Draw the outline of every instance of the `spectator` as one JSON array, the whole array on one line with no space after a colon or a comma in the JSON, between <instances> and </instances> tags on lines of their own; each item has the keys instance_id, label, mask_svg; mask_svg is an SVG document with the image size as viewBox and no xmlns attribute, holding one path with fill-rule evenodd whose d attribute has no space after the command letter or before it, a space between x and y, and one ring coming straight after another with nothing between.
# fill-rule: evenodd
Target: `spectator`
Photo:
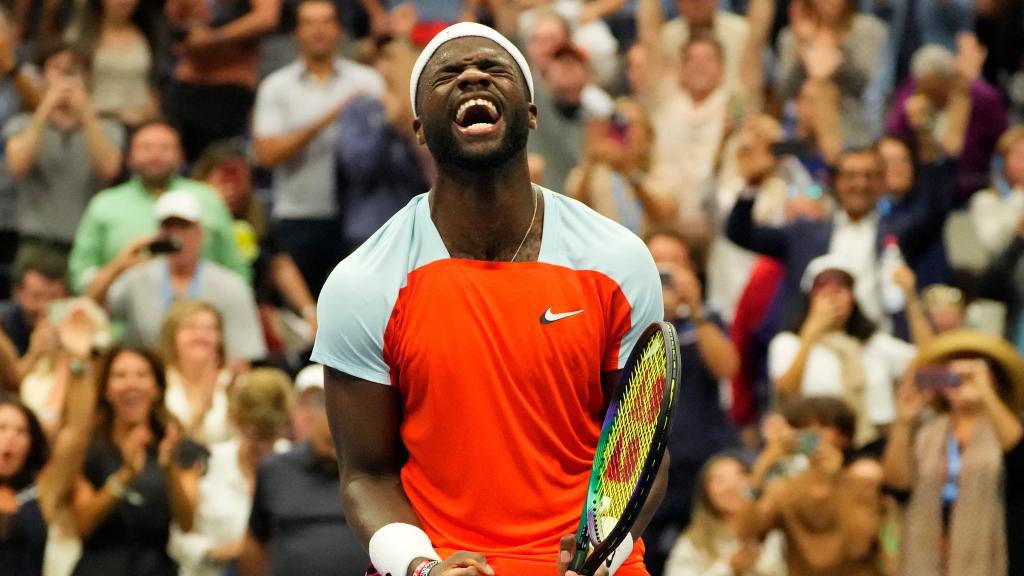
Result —
<instances>
[{"instance_id":1,"label":"spectator","mask_svg":"<svg viewBox=\"0 0 1024 576\"><path fill-rule=\"evenodd\" d=\"M34 356L49 348L48 343L53 343L50 332L52 327L45 322L48 306L54 301L66 297L65 272L61 262L43 258L26 261L18 270L12 299L0 303L0 326L15 346L19 357ZM35 351L31 345L35 339L36 343ZM34 361L26 360L27 365Z\"/></svg>"},{"instance_id":2,"label":"spectator","mask_svg":"<svg viewBox=\"0 0 1024 576\"><path fill-rule=\"evenodd\" d=\"M972 35L960 36L957 55L944 48L933 45L924 46L916 52L911 64L912 76L897 91L886 126L886 132L911 143L920 151L922 139L932 138L948 156L957 158L958 181L955 206L963 205L972 194L987 185L990 162L997 140L1007 127L1007 113L1000 96L994 88L978 77L987 54Z\"/></svg>"},{"instance_id":3,"label":"spectator","mask_svg":"<svg viewBox=\"0 0 1024 576\"><path fill-rule=\"evenodd\" d=\"M754 207L754 220L761 225L780 226L788 220L788 207L792 204L811 202L821 204L822 190L812 180L797 158L789 155L777 155L783 135L780 124L768 114L750 117L723 148L723 159L709 208L713 234L708 271L708 297L729 321L756 262L757 256L737 246L726 237L723 225L737 199L750 184L747 177L758 179L759 174L765 174Z\"/></svg>"},{"instance_id":4,"label":"spectator","mask_svg":"<svg viewBox=\"0 0 1024 576\"><path fill-rule=\"evenodd\" d=\"M542 156L545 160L544 181L553 186L563 186L572 170L581 161L586 144L585 128L588 118L606 116L612 111L599 104L596 108L587 101L588 88L591 84L591 73L587 57L579 48L571 44L564 44L556 50L539 81L534 84L534 99L539 115L544 117L546 121L538 123L527 144L528 153ZM599 96L601 100L608 95L601 92Z\"/></svg>"},{"instance_id":5,"label":"spectator","mask_svg":"<svg viewBox=\"0 0 1024 576\"><path fill-rule=\"evenodd\" d=\"M938 44L950 50L956 49L956 38L959 33L972 31L975 18L975 2L971 0L955 0L951 2L931 0L908 0L904 2L889 2L885 0L870 0L867 7L869 11L887 23L889 31L885 60L888 69L885 73L889 79L887 83L891 89L893 78L904 79L910 71L910 61L914 52L923 45Z\"/></svg>"},{"instance_id":6,"label":"spectator","mask_svg":"<svg viewBox=\"0 0 1024 576\"><path fill-rule=\"evenodd\" d=\"M966 304L965 299L961 290L953 286L938 284L933 284L925 289L920 295L933 330L938 335L965 327Z\"/></svg>"},{"instance_id":7,"label":"spectator","mask_svg":"<svg viewBox=\"0 0 1024 576\"><path fill-rule=\"evenodd\" d=\"M795 123L787 138L797 146L794 155L798 157L807 170L821 183L827 182L828 170L834 166L844 149L841 115L841 94L833 79L819 74L817 78L808 78L803 84L794 100Z\"/></svg>"},{"instance_id":8,"label":"spectator","mask_svg":"<svg viewBox=\"0 0 1024 576\"><path fill-rule=\"evenodd\" d=\"M252 290L237 274L203 258L199 255L204 233L200 224L201 212L200 205L193 195L183 190L161 195L154 210L160 225L160 239L171 252L146 260L139 254L144 245L137 242L128 246L116 259L98 272L86 292L89 297L106 305L112 317L125 323L124 342L152 347L156 344L165 315L178 300L202 300L211 304L224 318L226 360L230 363L261 358L267 353Z\"/></svg>"},{"instance_id":9,"label":"spectator","mask_svg":"<svg viewBox=\"0 0 1024 576\"><path fill-rule=\"evenodd\" d=\"M726 233L730 240L742 247L784 261L785 276L768 321L791 320L796 312L801 293L800 282L808 263L815 257L825 254L834 254L841 257L858 278L856 297L859 308L869 320L885 324L877 266L883 239L890 234L895 235L907 261L915 263L923 246L920 240L935 237L928 230L936 222L930 218L896 222L879 216L876 205L883 189L883 174L880 157L872 150L855 150L844 153L838 162L834 183L835 195L841 209L829 219L821 221L798 220L778 228L755 225L752 219L753 196L749 190L738 199L729 217ZM921 158L916 185L918 190L927 192L933 197L952 193L951 163L935 161L935 155ZM756 185L762 179L755 173L748 180ZM928 205L936 209L941 208L941 203L933 202ZM771 167L765 166L763 174Z\"/></svg>"},{"instance_id":10,"label":"spectator","mask_svg":"<svg viewBox=\"0 0 1024 576\"><path fill-rule=\"evenodd\" d=\"M610 87L618 80L619 64L618 54L619 42L610 30L605 17L618 10L622 2L587 2L576 0L551 0L535 4L531 9L528 3L514 3L509 7L499 8L500 15L495 16L495 25L509 38L519 38L526 43L528 60L533 67L535 57L541 59L535 64L541 74L553 54L552 50L567 43L572 43L584 49L591 64L595 85ZM514 21L514 30L504 29L501 25L508 21ZM529 31L523 39L519 30ZM546 21L538 28L537 24L542 19Z\"/></svg>"},{"instance_id":11,"label":"spectator","mask_svg":"<svg viewBox=\"0 0 1024 576\"><path fill-rule=\"evenodd\" d=\"M727 124L734 109L733 92L724 82L724 52L721 44L709 32L693 33L682 47L682 65L677 75L655 46L661 26L661 16L655 0L643 0L638 17L639 38L646 50L646 92L652 95L648 104L653 124L658 127L674 127L656 130L653 153L652 186L675 199L678 213L688 228L697 227L702 233L707 227L702 204L712 177L716 159L726 134ZM679 162L679 158L687 158L687 162Z\"/></svg>"},{"instance_id":12,"label":"spectator","mask_svg":"<svg viewBox=\"0 0 1024 576\"><path fill-rule=\"evenodd\" d=\"M157 19L150 4L134 0L85 0L79 4L67 33L69 42L81 53L88 56L92 73L90 90L92 102L98 114L115 117L130 128L157 117L160 107L155 88L158 71L162 70L159 59L164 50L158 43Z\"/></svg>"},{"instance_id":13,"label":"spectator","mask_svg":"<svg viewBox=\"0 0 1024 576\"><path fill-rule=\"evenodd\" d=\"M646 242L661 275L664 300L664 318L675 326L679 334L681 362L689 367L679 384L675 423L668 441L668 450L671 457L666 495L645 532L645 541L650 542L645 558L646 566L655 573L660 573L675 536L690 522L692 495L698 490L700 470L713 455L738 444L735 432L722 407L719 382L733 377L738 369L739 359L735 348L724 330L724 324L718 314L705 306L701 282L703 261L679 233L661 230L647 237Z\"/></svg>"},{"instance_id":14,"label":"spectator","mask_svg":"<svg viewBox=\"0 0 1024 576\"><path fill-rule=\"evenodd\" d=\"M278 308L281 298L308 324L308 333L301 336L298 347L306 351L316 332L316 303L304 279L291 256L282 250L272 227L267 224L262 203L254 198L252 192L252 168L250 158L239 146L226 142L212 144L200 157L193 169L192 176L214 188L222 197L234 219L234 237L239 251L253 272L253 285L269 353L275 356L287 355L292 344L286 336L294 332L281 317Z\"/></svg>"},{"instance_id":15,"label":"spectator","mask_svg":"<svg viewBox=\"0 0 1024 576\"><path fill-rule=\"evenodd\" d=\"M542 76L546 73L547 67L554 59L554 55L558 49L572 42L572 31L570 23L566 17L554 10L547 9L538 11L534 14L530 26L526 27L525 52L532 71Z\"/></svg>"},{"instance_id":16,"label":"spectator","mask_svg":"<svg viewBox=\"0 0 1024 576\"><path fill-rule=\"evenodd\" d=\"M207 470L199 483L198 504L193 529L188 534L174 528L170 545L170 554L180 563L180 576L218 576L236 567L241 553L252 504L256 478L261 460L281 444L288 425L290 401L292 396L291 383L286 374L276 369L258 368L242 377L231 391L229 403L230 420L238 432L237 438L214 445Z\"/></svg>"},{"instance_id":17,"label":"spectator","mask_svg":"<svg viewBox=\"0 0 1024 576\"><path fill-rule=\"evenodd\" d=\"M644 109L634 100L622 99L617 104L617 110L610 120L593 119L588 122L586 146L581 164L570 172L565 188L566 194L577 199L628 228L635 234L643 234L662 223L674 219L675 203L669 198L652 194L644 184L651 164L651 150L654 138L654 130Z\"/></svg>"},{"instance_id":18,"label":"spectator","mask_svg":"<svg viewBox=\"0 0 1024 576\"><path fill-rule=\"evenodd\" d=\"M995 257L979 277L977 288L979 297L995 300L1006 305L1005 337L1017 346L1018 350L1024 350L1024 307L1024 285L1021 281L1024 268L1024 219L1021 219L1016 235L1005 249Z\"/></svg>"},{"instance_id":19,"label":"spectator","mask_svg":"<svg viewBox=\"0 0 1024 576\"><path fill-rule=\"evenodd\" d=\"M240 562L242 576L305 576L331 574L342 576L357 576L365 571L370 559L348 525L338 496L340 488L339 468L325 410L323 384L308 391L315 414L309 437L286 453L269 455L262 463L257 474L249 528Z\"/></svg>"},{"instance_id":20,"label":"spectator","mask_svg":"<svg viewBox=\"0 0 1024 576\"><path fill-rule=\"evenodd\" d=\"M1020 122L1024 113L1024 92L1016 88L1024 78L1024 69L1022 65L1023 50L1019 40L1024 29L1022 22L1024 6L1018 2L1001 0L981 0L975 2L975 17L974 28L979 40L986 48L991 57L986 60L983 71L986 82L999 88L1009 101L1014 118Z\"/></svg>"},{"instance_id":21,"label":"spectator","mask_svg":"<svg viewBox=\"0 0 1024 576\"><path fill-rule=\"evenodd\" d=\"M894 489L911 492L903 520L902 574L909 576L939 574L1000 576L1019 573L1023 535L1020 531L1021 496L1020 481L1022 427L1019 415L1024 384L1024 362L1009 344L997 338L977 332L957 331L944 334L923 350L915 363L918 367L916 378L905 380L900 390L899 417L891 432L883 459L886 483ZM938 409L930 418L919 420L923 408L930 402ZM1015 557L1011 571L1007 569L1008 550Z\"/></svg>"},{"instance_id":22,"label":"spectator","mask_svg":"<svg viewBox=\"0 0 1024 576\"><path fill-rule=\"evenodd\" d=\"M12 576L41 576L43 572L44 554L48 539L48 525L56 522L63 509L85 452L95 401L95 384L89 358L91 350L91 326L86 316L80 315L61 327L60 345L72 360L65 368L65 376L71 380L63 425L50 449L50 443L34 413L10 393L0 393L0 518L4 524L0 534L0 566L4 567L4 574Z\"/></svg>"},{"instance_id":23,"label":"spectator","mask_svg":"<svg viewBox=\"0 0 1024 576\"><path fill-rule=\"evenodd\" d=\"M915 182L917 169L910 148L904 141L891 137L883 137L875 145L883 164L884 195L879 204L879 212L898 228L906 228L916 221L931 220L926 230L930 237L914 239L922 248L919 256L910 262L919 285L925 287L950 281L951 272L947 259L942 231L953 197L942 189L928 189L916 187Z\"/></svg>"},{"instance_id":24,"label":"spectator","mask_svg":"<svg viewBox=\"0 0 1024 576\"><path fill-rule=\"evenodd\" d=\"M183 161L181 145L177 131L164 121L154 120L139 126L132 135L128 158L128 164L132 174L127 182L101 192L90 201L77 231L69 262L72 288L79 293L84 292L100 268L111 263L131 244L153 235L159 225L154 209L160 197L169 192L184 191L193 195L201 208L204 231L203 257L232 270L245 279L252 273L237 251L229 215L222 200L210 187L179 176Z\"/></svg>"},{"instance_id":25,"label":"spectator","mask_svg":"<svg viewBox=\"0 0 1024 576\"><path fill-rule=\"evenodd\" d=\"M42 101L32 114L23 113L10 120L4 127L6 167L18 182L19 260L37 253L67 257L78 225L90 197L120 172L123 128L115 122L100 119L87 93L88 65L83 56L61 44L43 58L44 94Z\"/></svg>"},{"instance_id":26,"label":"spectator","mask_svg":"<svg viewBox=\"0 0 1024 576\"><path fill-rule=\"evenodd\" d=\"M999 139L996 145L996 165L1001 165L1002 172L994 172L991 186L977 192L971 197L969 208L972 227L980 243L978 247L983 254L982 260L987 263L1010 245L1024 216L1024 125L1017 125L1009 128Z\"/></svg>"},{"instance_id":27,"label":"spectator","mask_svg":"<svg viewBox=\"0 0 1024 576\"><path fill-rule=\"evenodd\" d=\"M808 469L793 476L779 479L767 486L763 493L742 515L737 532L740 538L761 538L778 528L785 534L785 557L788 573L795 575L879 575L879 530L882 518L882 472L878 462L866 459L851 460L848 456L853 437L855 417L851 409L840 400L826 397L802 399L787 410L787 420L807 437ZM759 461L754 468L770 468L774 463ZM779 455L782 451L772 451L770 455Z\"/></svg>"},{"instance_id":28,"label":"spectator","mask_svg":"<svg viewBox=\"0 0 1024 576\"><path fill-rule=\"evenodd\" d=\"M325 0L304 0L298 8L296 34L301 55L299 59L271 75L261 84L257 97L254 124L254 148L260 164L274 167L274 220L282 247L294 260L314 295L318 294L328 274L350 249L344 242L339 194L345 184L337 175L335 153L339 136L336 121L353 95L381 96L385 89L383 79L375 71L337 55L341 31L336 10L332 2Z\"/></svg>"},{"instance_id":29,"label":"spectator","mask_svg":"<svg viewBox=\"0 0 1024 576\"><path fill-rule=\"evenodd\" d=\"M692 36L699 31L714 38L720 44L724 68L724 83L734 87L738 82L741 56L750 31L745 17L718 8L718 0L676 0L679 16L666 22L660 33L659 39L660 55L671 63L680 63L682 50Z\"/></svg>"},{"instance_id":30,"label":"spectator","mask_svg":"<svg viewBox=\"0 0 1024 576\"><path fill-rule=\"evenodd\" d=\"M20 47L15 24L11 19L10 13L0 5L0 79L0 127L23 109L33 110L39 103L40 93L35 72L32 67L19 63L16 51ZM0 163L0 298L8 298L11 288L10 281L13 274L12 266L14 262L17 250L18 223L17 218L17 192L14 180L5 163Z\"/></svg>"},{"instance_id":31,"label":"spectator","mask_svg":"<svg viewBox=\"0 0 1024 576\"><path fill-rule=\"evenodd\" d=\"M748 469L743 462L734 456L723 454L711 458L702 468L695 491L693 518L685 532L673 546L663 576L710 576L714 574L748 574L752 576L785 576L786 570L783 556L782 535L774 531L769 533L763 543L755 540L742 541L738 538L736 529L739 518L748 505L751 488Z\"/></svg>"},{"instance_id":32,"label":"spectator","mask_svg":"<svg viewBox=\"0 0 1024 576\"><path fill-rule=\"evenodd\" d=\"M224 331L222 318L215 308L203 301L183 300L172 306L167 315L160 333L159 351L166 368L166 382L165 403L167 410L178 420L186 437L206 446L229 440L236 434L229 421L228 391L232 381L232 373L224 367L225 359Z\"/></svg>"},{"instance_id":33,"label":"spectator","mask_svg":"<svg viewBox=\"0 0 1024 576\"><path fill-rule=\"evenodd\" d=\"M109 347L112 342L111 327L106 314L94 301L84 298L56 303L49 312L44 331L35 337L36 349L24 357L19 364L19 393L22 401L35 413L48 437L53 440L61 425L71 384L67 366L73 361L74 357L60 342L61 333L74 328L77 323L88 322L92 339L88 344L93 350L102 351Z\"/></svg>"},{"instance_id":34,"label":"spectator","mask_svg":"<svg viewBox=\"0 0 1024 576\"><path fill-rule=\"evenodd\" d=\"M411 110L409 80L417 52L404 41L390 41L379 48L375 66L386 84L386 91L380 98L360 97L353 100L338 117L338 166L347 179L343 215L343 228L348 246L359 246L414 196L427 190L430 186L425 169L430 163L424 147L420 146L413 128L414 115Z\"/></svg>"},{"instance_id":35,"label":"spectator","mask_svg":"<svg viewBox=\"0 0 1024 576\"><path fill-rule=\"evenodd\" d=\"M194 516L194 500L198 470L182 468L173 458L181 432L163 407L164 383L163 368L155 355L142 349L119 348L110 353L99 373L100 387L96 428L85 460L84 471L77 481L70 504L76 527L83 540L82 555L75 568L74 576L107 576L113 574L128 576L172 576L177 574L177 566L165 553L172 520L187 532L191 528Z\"/></svg>"},{"instance_id":36,"label":"spectator","mask_svg":"<svg viewBox=\"0 0 1024 576\"><path fill-rule=\"evenodd\" d=\"M858 447L878 438L878 428L895 420L894 385L903 374L915 354L913 346L875 329L874 325L864 317L853 297L857 276L844 260L836 255L825 255L812 260L804 276L802 287L807 296L806 312L792 328L777 335L769 345L768 370L780 399L789 400L796 396L834 396L844 398L857 416L857 429L853 439ZM927 323L919 305L913 304L907 307L915 311L919 325ZM904 292L908 300L916 303L916 294L912 287ZM926 341L931 335L926 326L920 337Z\"/></svg>"},{"instance_id":37,"label":"spectator","mask_svg":"<svg viewBox=\"0 0 1024 576\"><path fill-rule=\"evenodd\" d=\"M855 0L798 0L789 4L790 25L779 35L776 71L779 92L786 99L795 98L806 79L831 80L838 87L841 97L841 120L843 140L848 146L863 147L870 143L873 135L866 130L870 125L866 116L862 98L870 80L880 71L882 66L881 55L885 44L886 26L875 17L858 12Z\"/></svg>"},{"instance_id":38,"label":"spectator","mask_svg":"<svg viewBox=\"0 0 1024 576\"><path fill-rule=\"evenodd\" d=\"M188 160L193 160L212 142L245 134L254 100L254 93L258 80L259 53L258 40L273 31L279 23L281 0L252 0L243 3L232 0L168 0L164 5L164 14L178 43L175 47L181 55L174 72L174 78L166 97L165 110L181 130L183 146Z\"/></svg>"}]
</instances>

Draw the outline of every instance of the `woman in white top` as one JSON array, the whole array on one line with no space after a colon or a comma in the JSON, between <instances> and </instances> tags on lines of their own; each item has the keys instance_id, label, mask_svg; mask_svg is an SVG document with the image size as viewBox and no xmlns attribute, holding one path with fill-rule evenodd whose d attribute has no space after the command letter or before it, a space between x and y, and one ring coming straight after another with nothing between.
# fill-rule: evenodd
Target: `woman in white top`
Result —
<instances>
[{"instance_id":1,"label":"woman in white top","mask_svg":"<svg viewBox=\"0 0 1024 576\"><path fill-rule=\"evenodd\" d=\"M787 400L797 395L812 396L837 396L846 400L857 414L856 446L878 439L877 426L891 423L895 418L894 385L902 376L915 354L915 346L880 331L860 312L853 295L855 275L840 256L826 255L813 260L808 266L801 286L807 294L808 309L796 325L797 329L780 333L769 343L768 370L779 399ZM907 312L917 317L918 330L923 314L914 289L904 289L908 299Z\"/></svg>"},{"instance_id":2,"label":"woman in white top","mask_svg":"<svg viewBox=\"0 0 1024 576\"><path fill-rule=\"evenodd\" d=\"M719 455L709 460L700 474L691 523L673 547L666 565L664 576L783 576L787 573L782 551L782 536L778 533L770 533L763 542L739 540L736 533L741 514L749 504L751 488L748 470L742 462L732 455Z\"/></svg>"},{"instance_id":3,"label":"woman in white top","mask_svg":"<svg viewBox=\"0 0 1024 576\"><path fill-rule=\"evenodd\" d=\"M250 514L257 470L262 457L286 442L282 439L288 427L292 397L291 382L286 374L277 369L259 368L240 378L230 395L230 419L240 433L236 438L213 446L207 471L199 483L198 506L194 525L189 533L173 530L168 552L179 564L181 576L219 576L240 557Z\"/></svg>"},{"instance_id":4,"label":"woman in white top","mask_svg":"<svg viewBox=\"0 0 1024 576\"><path fill-rule=\"evenodd\" d=\"M165 403L168 410L180 421L187 436L198 443L208 446L231 438L234 434L228 418L228 389L232 380L231 372L224 368L223 322L219 313L208 303L200 301L178 301L169 311L162 328L159 342L160 352L167 366Z\"/></svg>"},{"instance_id":5,"label":"woman in white top","mask_svg":"<svg viewBox=\"0 0 1024 576\"><path fill-rule=\"evenodd\" d=\"M128 126L134 126L159 115L159 104L154 87L155 72L159 69L155 62L160 51L156 44L156 20L148 3L141 3L137 0L78 0L76 13L67 33L68 41L91 60L91 100L98 113L116 117Z\"/></svg>"},{"instance_id":6,"label":"woman in white top","mask_svg":"<svg viewBox=\"0 0 1024 576\"><path fill-rule=\"evenodd\" d=\"M971 198L969 210L973 227L984 253L984 262L988 262L1007 247L1019 229L1024 213L1024 125L1017 125L1005 131L998 141L996 147L997 157L1003 161L1003 174L997 174L991 187L977 192Z\"/></svg>"}]
</instances>

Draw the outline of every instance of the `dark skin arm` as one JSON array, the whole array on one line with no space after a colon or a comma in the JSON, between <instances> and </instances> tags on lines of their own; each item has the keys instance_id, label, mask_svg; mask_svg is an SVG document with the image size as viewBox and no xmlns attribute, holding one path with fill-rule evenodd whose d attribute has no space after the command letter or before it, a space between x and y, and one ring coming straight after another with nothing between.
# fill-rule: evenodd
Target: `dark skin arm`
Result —
<instances>
[{"instance_id":1,"label":"dark skin arm","mask_svg":"<svg viewBox=\"0 0 1024 576\"><path fill-rule=\"evenodd\" d=\"M403 490L400 477L401 459L401 442L398 431L401 420L401 403L397 389L360 379L325 367L325 391L328 417L341 468L341 495L350 526L366 547L372 535L387 524L399 522L420 526L419 520ZM647 502L632 530L634 538L639 538L663 498L667 483L667 453ZM457 572L466 575L491 573L484 556L467 552L459 552L442 563L440 575L452 568L463 568L477 572ZM617 384L619 371L602 375L602 385L606 393ZM408 575L422 559L418 558L410 564Z\"/></svg>"},{"instance_id":2,"label":"dark skin arm","mask_svg":"<svg viewBox=\"0 0 1024 576\"><path fill-rule=\"evenodd\" d=\"M401 417L400 396L395 388L359 379L325 367L325 391L328 417L341 468L341 494L349 525L367 548L373 534L385 525L396 522L420 526L419 520L404 492L399 474L401 466L399 428ZM460 551L444 561L434 572L442 576L455 569L462 569L454 574L467 576L492 574L483 555ZM406 574L410 576L423 557L411 562Z\"/></svg>"}]
</instances>

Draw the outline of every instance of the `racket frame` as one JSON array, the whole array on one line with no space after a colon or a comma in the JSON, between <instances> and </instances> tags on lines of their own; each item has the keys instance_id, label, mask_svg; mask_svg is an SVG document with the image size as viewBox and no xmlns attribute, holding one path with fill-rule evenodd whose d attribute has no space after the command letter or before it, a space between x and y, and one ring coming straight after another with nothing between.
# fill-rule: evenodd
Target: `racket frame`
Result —
<instances>
[{"instance_id":1,"label":"racket frame","mask_svg":"<svg viewBox=\"0 0 1024 576\"><path fill-rule=\"evenodd\" d=\"M650 324L639 337L620 376L620 381L609 403L595 455L592 471L576 537L576 551L569 568L582 576L591 576L622 542L640 514L652 488L663 458L672 422L672 416L676 399L676 386L681 377L681 370L678 338L675 328L671 323L660 321ZM598 543L590 553L590 546L597 538L596 514L589 504L596 501L600 477L600 463L598 459L609 442L613 423L619 411L632 369L640 362L643 352L654 333L658 331L662 333L668 367L666 373L665 392L668 396L668 402L661 398L654 437L640 476L622 515L606 538Z\"/></svg>"}]
</instances>

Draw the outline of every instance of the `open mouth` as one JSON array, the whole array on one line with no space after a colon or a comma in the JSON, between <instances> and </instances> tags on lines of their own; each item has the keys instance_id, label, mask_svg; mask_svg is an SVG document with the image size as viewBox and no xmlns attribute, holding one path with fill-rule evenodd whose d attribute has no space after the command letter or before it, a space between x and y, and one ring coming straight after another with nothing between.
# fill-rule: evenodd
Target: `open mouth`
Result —
<instances>
[{"instance_id":1,"label":"open mouth","mask_svg":"<svg viewBox=\"0 0 1024 576\"><path fill-rule=\"evenodd\" d=\"M474 98L462 103L457 112L455 119L455 123L463 134L477 135L491 133L502 118L494 102L480 98Z\"/></svg>"}]
</instances>

